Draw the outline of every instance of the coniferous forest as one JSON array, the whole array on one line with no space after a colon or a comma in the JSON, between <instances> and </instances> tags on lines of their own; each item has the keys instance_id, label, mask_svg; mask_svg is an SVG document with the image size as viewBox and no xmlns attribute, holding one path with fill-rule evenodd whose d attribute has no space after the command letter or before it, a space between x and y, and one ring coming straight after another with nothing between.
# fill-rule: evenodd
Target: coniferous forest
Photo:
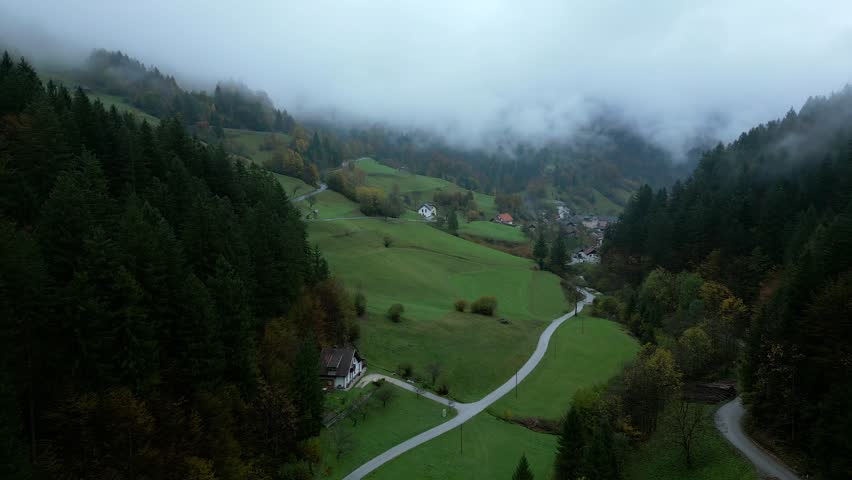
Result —
<instances>
[{"instance_id":1,"label":"coniferous forest","mask_svg":"<svg viewBox=\"0 0 852 480\"><path fill-rule=\"evenodd\" d=\"M319 250L307 244L305 226L278 183L262 170L233 159L218 147L208 146L190 137L177 119L164 119L156 128L89 99L84 92L42 82L26 60L14 61L6 54L0 63L0 373L0 476L4 478L102 478L213 479L277 478L284 471L310 470L316 458L323 398L315 375L320 346L342 343L357 336L357 325L350 325L352 304L339 281L332 278Z\"/></svg>"},{"instance_id":2,"label":"coniferous forest","mask_svg":"<svg viewBox=\"0 0 852 480\"><path fill-rule=\"evenodd\" d=\"M809 99L799 112L791 110L783 119L755 127L728 146L721 145L705 154L691 177L668 190L643 187L628 204L620 222L607 231L600 282L613 292L610 309L642 341L684 352L681 368L697 377L727 362L736 365L753 432L791 454L804 454L806 468L827 479L852 478L852 447L849 442L852 420L849 407L852 391L852 177L852 87L829 96ZM724 352L717 344L731 347L711 365L705 365L711 351ZM695 347L701 338L708 347L699 356ZM707 313L715 302L718 315Z\"/></svg>"}]
</instances>

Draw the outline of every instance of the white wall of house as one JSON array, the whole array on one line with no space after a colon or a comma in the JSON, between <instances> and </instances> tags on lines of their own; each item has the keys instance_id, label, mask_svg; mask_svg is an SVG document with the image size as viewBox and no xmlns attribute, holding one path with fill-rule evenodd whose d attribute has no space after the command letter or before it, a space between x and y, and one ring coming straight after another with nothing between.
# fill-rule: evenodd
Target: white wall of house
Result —
<instances>
[{"instance_id":1,"label":"white wall of house","mask_svg":"<svg viewBox=\"0 0 852 480\"><path fill-rule=\"evenodd\" d=\"M435 215L437 214L435 207L430 208L424 205L419 208L418 213L425 218L430 218Z\"/></svg>"}]
</instances>

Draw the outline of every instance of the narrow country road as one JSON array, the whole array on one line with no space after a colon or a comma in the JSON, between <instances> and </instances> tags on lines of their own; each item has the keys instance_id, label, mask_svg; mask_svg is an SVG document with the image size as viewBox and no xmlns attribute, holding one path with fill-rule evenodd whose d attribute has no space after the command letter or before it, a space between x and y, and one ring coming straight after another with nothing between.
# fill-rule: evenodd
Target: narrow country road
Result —
<instances>
[{"instance_id":1,"label":"narrow country road","mask_svg":"<svg viewBox=\"0 0 852 480\"><path fill-rule=\"evenodd\" d=\"M324 183L320 183L319 187L318 189L300 196L293 198L292 202L300 202L308 198L323 192L323 191L327 190L328 186Z\"/></svg>"},{"instance_id":2,"label":"narrow country road","mask_svg":"<svg viewBox=\"0 0 852 480\"><path fill-rule=\"evenodd\" d=\"M547 349L550 339L557 328L576 313L571 312L552 321L540 336L536 349L520 370L502 385L475 403L457 404L458 415L452 419L407 440L393 447L362 465L344 478L344 480L356 480L361 479L365 476L399 455L443 434L466 422L495 402L513 389L517 382L523 381L534 369L542 359ZM581 290L585 298L577 307L577 312L581 311L584 306L592 301L594 297L587 291Z\"/></svg>"},{"instance_id":3,"label":"narrow country road","mask_svg":"<svg viewBox=\"0 0 852 480\"><path fill-rule=\"evenodd\" d=\"M762 475L780 480L801 480L794 472L773 456L754 443L742 429L742 419L746 411L739 396L720 408L715 415L716 426L725 437L730 441L732 445L745 455L755 466Z\"/></svg>"}]
</instances>

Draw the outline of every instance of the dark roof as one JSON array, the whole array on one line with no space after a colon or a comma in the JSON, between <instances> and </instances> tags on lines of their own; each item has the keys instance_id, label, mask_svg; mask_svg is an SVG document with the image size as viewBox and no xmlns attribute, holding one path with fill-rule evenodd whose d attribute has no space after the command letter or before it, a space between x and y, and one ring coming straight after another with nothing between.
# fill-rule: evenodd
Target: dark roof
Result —
<instances>
[{"instance_id":1,"label":"dark roof","mask_svg":"<svg viewBox=\"0 0 852 480\"><path fill-rule=\"evenodd\" d=\"M327 347L322 350L320 357L320 375L327 375L329 369L336 369L336 376L344 376L348 373L353 361L353 357L360 360L360 356L357 353L354 348L350 347L340 348L333 348Z\"/></svg>"}]
</instances>

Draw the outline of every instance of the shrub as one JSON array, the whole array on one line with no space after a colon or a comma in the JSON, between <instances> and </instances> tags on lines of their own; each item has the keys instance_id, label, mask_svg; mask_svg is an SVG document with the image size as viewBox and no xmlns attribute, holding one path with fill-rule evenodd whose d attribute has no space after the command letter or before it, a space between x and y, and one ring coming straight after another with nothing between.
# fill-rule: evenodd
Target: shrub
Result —
<instances>
[{"instance_id":1,"label":"shrub","mask_svg":"<svg viewBox=\"0 0 852 480\"><path fill-rule=\"evenodd\" d=\"M471 308L471 312L477 314L489 316L493 316L496 311L497 307L497 301L495 297L491 296L483 296L478 299L472 303Z\"/></svg>"},{"instance_id":2,"label":"shrub","mask_svg":"<svg viewBox=\"0 0 852 480\"><path fill-rule=\"evenodd\" d=\"M402 314L404 311L404 306L401 304L393 304L388 310L387 315L390 320L396 323L400 322Z\"/></svg>"},{"instance_id":3,"label":"shrub","mask_svg":"<svg viewBox=\"0 0 852 480\"><path fill-rule=\"evenodd\" d=\"M437 388L436 392L440 395L445 396L449 394L449 389L447 385L446 384L442 384Z\"/></svg>"},{"instance_id":4,"label":"shrub","mask_svg":"<svg viewBox=\"0 0 852 480\"><path fill-rule=\"evenodd\" d=\"M347 325L348 342L352 343L357 342L360 338L361 331L359 323L353 321Z\"/></svg>"},{"instance_id":5,"label":"shrub","mask_svg":"<svg viewBox=\"0 0 852 480\"><path fill-rule=\"evenodd\" d=\"M413 367L411 363L406 362L399 365L398 370L399 375L404 378L410 378L413 373Z\"/></svg>"},{"instance_id":6,"label":"shrub","mask_svg":"<svg viewBox=\"0 0 852 480\"><path fill-rule=\"evenodd\" d=\"M387 235L386 234L383 238L383 243L386 248L388 248L392 245L393 239L391 236Z\"/></svg>"},{"instance_id":7,"label":"shrub","mask_svg":"<svg viewBox=\"0 0 852 480\"><path fill-rule=\"evenodd\" d=\"M366 309L367 303L366 297L363 292L359 290L356 294L354 299L354 303L355 309L357 316L362 317L366 313Z\"/></svg>"},{"instance_id":8,"label":"shrub","mask_svg":"<svg viewBox=\"0 0 852 480\"><path fill-rule=\"evenodd\" d=\"M466 300L461 299L454 301L454 306L455 310L459 312L463 312L467 309L468 303Z\"/></svg>"}]
</instances>

